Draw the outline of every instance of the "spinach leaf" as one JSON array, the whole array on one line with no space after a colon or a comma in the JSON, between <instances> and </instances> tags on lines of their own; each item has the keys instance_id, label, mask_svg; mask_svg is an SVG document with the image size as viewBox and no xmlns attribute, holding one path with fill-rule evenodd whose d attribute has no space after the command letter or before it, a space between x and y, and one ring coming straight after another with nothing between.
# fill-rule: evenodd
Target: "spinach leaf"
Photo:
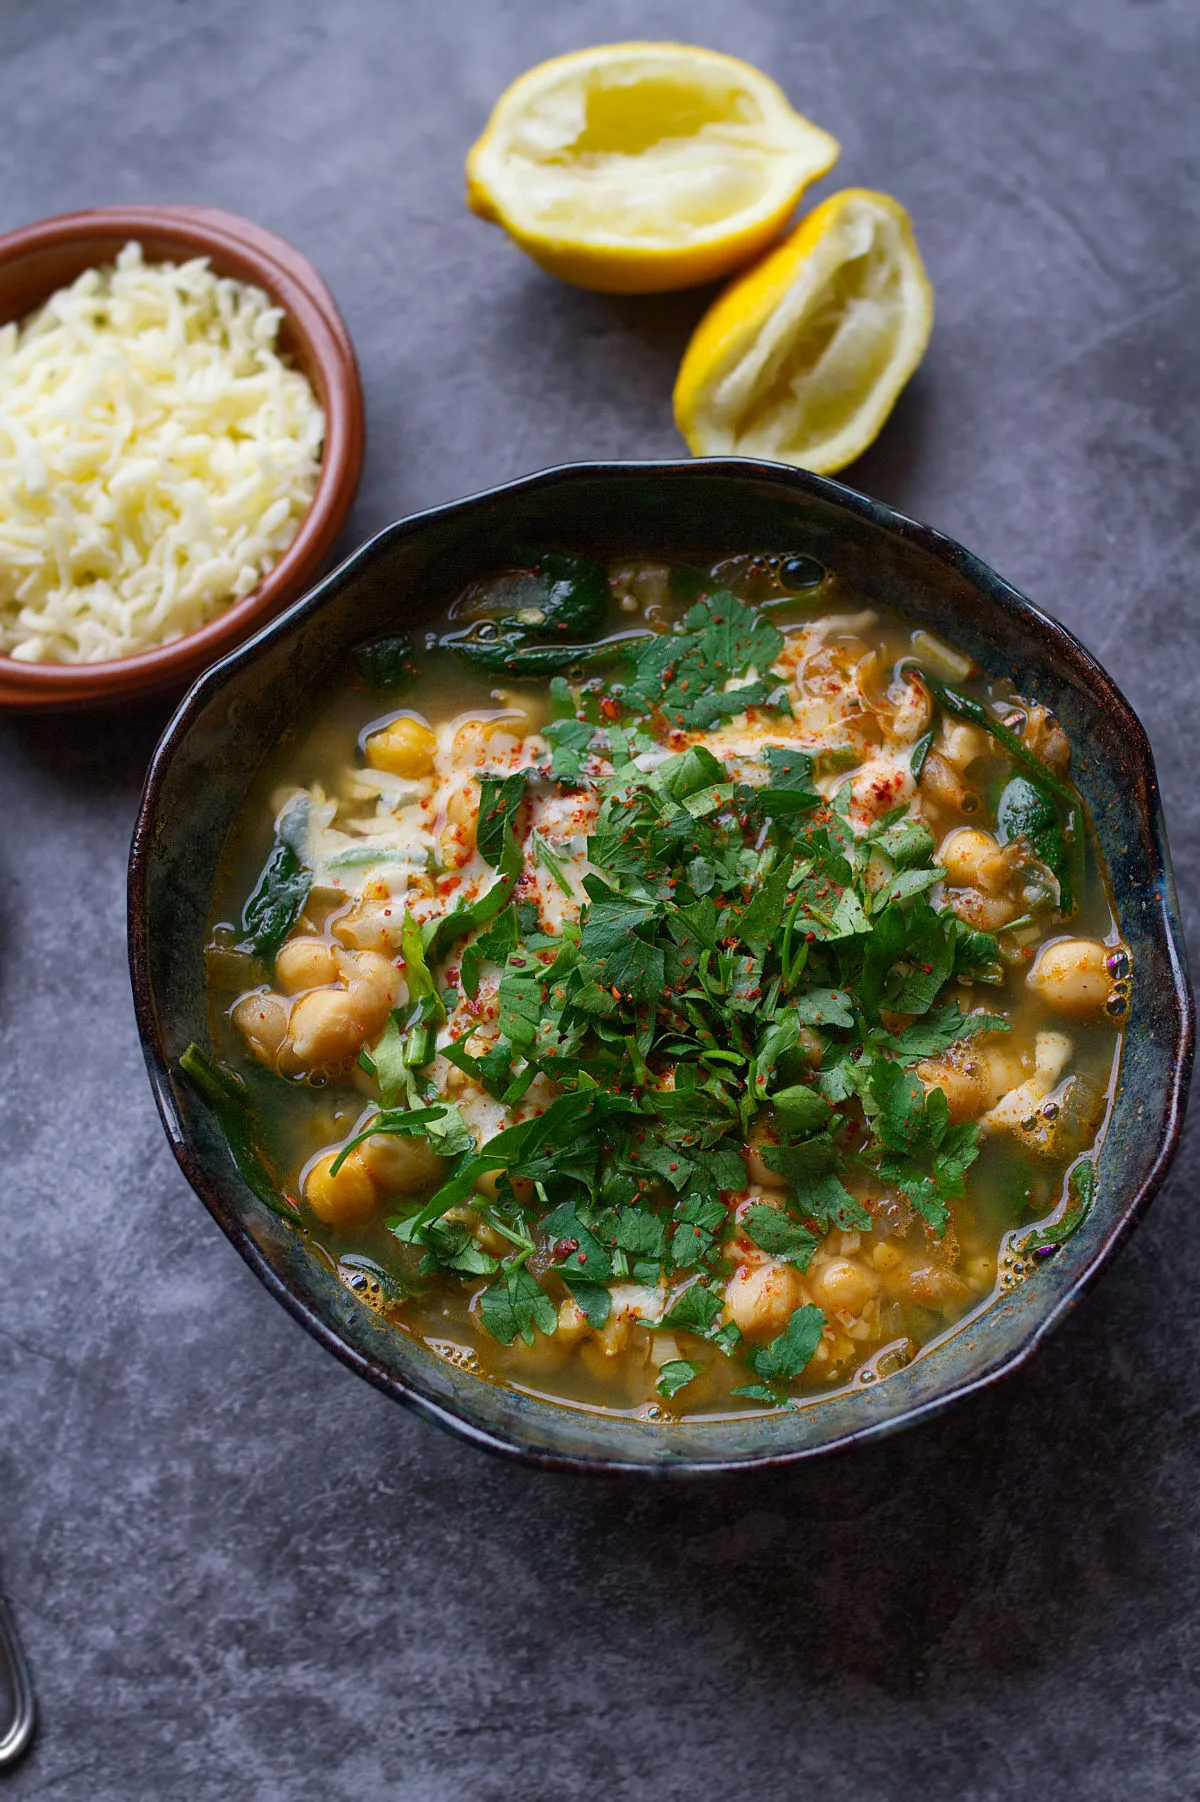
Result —
<instances>
[{"instance_id":1,"label":"spinach leaf","mask_svg":"<svg viewBox=\"0 0 1200 1802\"><path fill-rule=\"evenodd\" d=\"M294 1224L298 1221L296 1210L283 1196L266 1169L253 1137L249 1098L243 1085L233 1073L213 1061L194 1041L179 1060L180 1071L210 1108L225 1138L238 1173L257 1198L272 1212Z\"/></svg>"},{"instance_id":2,"label":"spinach leaf","mask_svg":"<svg viewBox=\"0 0 1200 1802\"><path fill-rule=\"evenodd\" d=\"M413 660L411 639L407 633L381 636L355 648L352 657L360 676L368 687L394 695L404 688L421 673L419 667Z\"/></svg>"},{"instance_id":3,"label":"spinach leaf","mask_svg":"<svg viewBox=\"0 0 1200 1802\"><path fill-rule=\"evenodd\" d=\"M525 631L482 636L477 632L446 636L441 641L442 645L473 667L490 673L529 676L558 674L576 667L587 668L615 662L628 655L632 646L651 634L634 634L601 642L578 645L529 643Z\"/></svg>"},{"instance_id":4,"label":"spinach leaf","mask_svg":"<svg viewBox=\"0 0 1200 1802\"><path fill-rule=\"evenodd\" d=\"M285 809L277 822L275 840L261 874L243 910L241 947L271 963L302 913L312 886L312 872L307 862L307 834L310 805L306 797L300 797Z\"/></svg>"},{"instance_id":5,"label":"spinach leaf","mask_svg":"<svg viewBox=\"0 0 1200 1802\"><path fill-rule=\"evenodd\" d=\"M1074 900L1068 852L1055 803L1045 790L1025 777L1017 776L1010 781L1002 792L997 808L997 829L1000 842L1006 844L1019 837L1024 837L1037 858L1049 868L1059 885L1061 910L1065 915L1073 912Z\"/></svg>"},{"instance_id":6,"label":"spinach leaf","mask_svg":"<svg viewBox=\"0 0 1200 1802\"><path fill-rule=\"evenodd\" d=\"M1094 1200L1097 1169L1093 1160L1086 1159L1073 1166L1068 1179L1066 1205L1058 1218L1046 1225L1039 1226L1017 1243L1016 1249L1021 1256L1049 1257L1068 1241L1088 1217Z\"/></svg>"},{"instance_id":7,"label":"spinach leaf","mask_svg":"<svg viewBox=\"0 0 1200 1802\"><path fill-rule=\"evenodd\" d=\"M448 634L441 643L461 658L479 669L526 674L547 673L577 664L604 660L604 653L621 654L608 647L582 643L602 626L609 586L603 569L589 560L569 553L542 551L531 554L531 568L500 579L497 584L497 603L488 619L463 633ZM486 611L486 600L476 604Z\"/></svg>"}]
</instances>

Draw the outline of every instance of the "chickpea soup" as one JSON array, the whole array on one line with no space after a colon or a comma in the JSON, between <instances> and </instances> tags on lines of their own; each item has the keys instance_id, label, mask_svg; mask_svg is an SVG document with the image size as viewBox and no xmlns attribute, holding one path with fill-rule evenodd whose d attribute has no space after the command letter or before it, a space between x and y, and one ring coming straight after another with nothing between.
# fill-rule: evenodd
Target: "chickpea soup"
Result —
<instances>
[{"instance_id":1,"label":"chickpea soup","mask_svg":"<svg viewBox=\"0 0 1200 1802\"><path fill-rule=\"evenodd\" d=\"M885 1379L1051 1255L1088 1212L1132 979L1062 730L1039 704L980 674L959 650L879 610L804 556L735 557L712 568L637 562L608 567L550 550L471 586L421 635L365 643L307 719L290 724L252 790L222 867L207 958L216 1061L194 1046L183 1067L220 1113L244 1175L367 1307L478 1376L575 1405L664 1418L805 1405L835 1387Z\"/></svg>"}]
</instances>

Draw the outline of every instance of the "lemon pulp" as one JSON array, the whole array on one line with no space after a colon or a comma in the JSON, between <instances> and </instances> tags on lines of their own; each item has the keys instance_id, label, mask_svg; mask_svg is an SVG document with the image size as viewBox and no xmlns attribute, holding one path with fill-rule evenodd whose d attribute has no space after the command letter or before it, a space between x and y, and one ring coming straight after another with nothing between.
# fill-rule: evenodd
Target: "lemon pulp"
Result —
<instances>
[{"instance_id":1,"label":"lemon pulp","mask_svg":"<svg viewBox=\"0 0 1200 1802\"><path fill-rule=\"evenodd\" d=\"M865 190L845 190L815 210L776 251L728 287L699 324L683 360L675 390L676 421L696 454L739 454L773 458L828 474L853 460L873 441L925 349L932 323L932 294L906 211L891 197Z\"/></svg>"},{"instance_id":2,"label":"lemon pulp","mask_svg":"<svg viewBox=\"0 0 1200 1802\"><path fill-rule=\"evenodd\" d=\"M506 90L468 160L468 201L477 212L500 223L544 268L584 286L631 292L691 285L741 266L777 235L804 187L831 166L839 151L835 140L795 112L774 82L739 60L695 47L666 44L607 45L538 65Z\"/></svg>"}]
</instances>

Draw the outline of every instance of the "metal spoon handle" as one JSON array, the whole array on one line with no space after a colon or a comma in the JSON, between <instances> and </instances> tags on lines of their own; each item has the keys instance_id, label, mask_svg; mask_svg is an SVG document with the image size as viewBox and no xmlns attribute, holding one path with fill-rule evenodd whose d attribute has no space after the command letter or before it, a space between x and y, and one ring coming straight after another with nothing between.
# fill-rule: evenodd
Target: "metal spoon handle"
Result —
<instances>
[{"instance_id":1,"label":"metal spoon handle","mask_svg":"<svg viewBox=\"0 0 1200 1802\"><path fill-rule=\"evenodd\" d=\"M17 1632L14 1617L6 1598L0 1594L0 1658L6 1666L12 1695L12 1712L10 1721L0 1734L0 1772L15 1763L27 1749L33 1735L35 1723L35 1704L29 1671Z\"/></svg>"}]
</instances>

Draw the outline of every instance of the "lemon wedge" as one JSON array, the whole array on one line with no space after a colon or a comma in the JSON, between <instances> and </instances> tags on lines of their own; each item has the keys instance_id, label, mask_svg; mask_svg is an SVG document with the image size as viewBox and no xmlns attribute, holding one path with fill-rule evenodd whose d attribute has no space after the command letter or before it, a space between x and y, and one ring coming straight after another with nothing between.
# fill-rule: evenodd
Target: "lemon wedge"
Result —
<instances>
[{"instance_id":1,"label":"lemon wedge","mask_svg":"<svg viewBox=\"0 0 1200 1802\"><path fill-rule=\"evenodd\" d=\"M727 55L679 44L633 42L601 46L555 58L528 71L504 92L467 160L467 203L478 215L501 224L530 256L553 274L582 287L620 293L652 292L705 283L747 263L778 236L804 188L834 165L840 148L834 138L795 112L778 86L754 67Z\"/></svg>"},{"instance_id":2,"label":"lemon wedge","mask_svg":"<svg viewBox=\"0 0 1200 1802\"><path fill-rule=\"evenodd\" d=\"M674 391L675 421L693 454L757 456L791 463L818 473L837 471L861 454L879 433L901 390L923 356L932 325L933 297L906 210L888 194L851 188L834 195L808 215L778 248L727 287L701 320L686 350Z\"/></svg>"}]
</instances>

